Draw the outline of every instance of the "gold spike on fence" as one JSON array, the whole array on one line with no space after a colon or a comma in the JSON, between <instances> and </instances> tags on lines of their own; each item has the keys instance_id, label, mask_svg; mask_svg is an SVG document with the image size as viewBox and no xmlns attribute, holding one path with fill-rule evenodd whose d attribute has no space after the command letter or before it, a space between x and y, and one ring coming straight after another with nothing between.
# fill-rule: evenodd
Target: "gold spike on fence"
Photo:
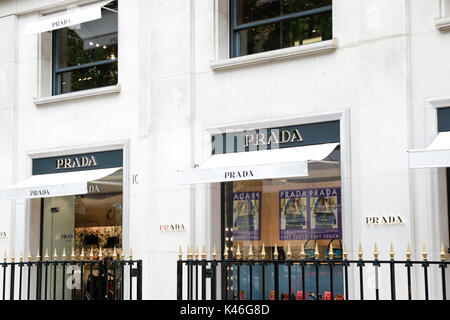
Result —
<instances>
[{"instance_id":1,"label":"gold spike on fence","mask_svg":"<svg viewBox=\"0 0 450 320\"><path fill-rule=\"evenodd\" d=\"M362 245L360 241L358 251L358 256L359 260L363 260L363 256Z\"/></svg>"},{"instance_id":2,"label":"gold spike on fence","mask_svg":"<svg viewBox=\"0 0 450 320\"><path fill-rule=\"evenodd\" d=\"M287 259L290 260L291 260L292 255L290 243L288 243L287 255Z\"/></svg>"},{"instance_id":3,"label":"gold spike on fence","mask_svg":"<svg viewBox=\"0 0 450 320\"><path fill-rule=\"evenodd\" d=\"M303 259L301 260L305 259L305 251L304 244L302 241L301 245L300 258L301 259Z\"/></svg>"},{"instance_id":4,"label":"gold spike on fence","mask_svg":"<svg viewBox=\"0 0 450 320\"><path fill-rule=\"evenodd\" d=\"M377 260L378 260L379 255L377 245L375 241L374 248L374 259Z\"/></svg>"},{"instance_id":5,"label":"gold spike on fence","mask_svg":"<svg viewBox=\"0 0 450 320\"><path fill-rule=\"evenodd\" d=\"M390 246L390 251L389 253L391 261L392 259L393 261L395 257L393 244L391 241Z\"/></svg>"},{"instance_id":6,"label":"gold spike on fence","mask_svg":"<svg viewBox=\"0 0 450 320\"><path fill-rule=\"evenodd\" d=\"M422 254L424 262L425 260L426 262L428 255L428 254L426 250L426 246L424 242Z\"/></svg>"},{"instance_id":7,"label":"gold spike on fence","mask_svg":"<svg viewBox=\"0 0 450 320\"><path fill-rule=\"evenodd\" d=\"M408 242L406 254L406 257L408 261L411 260L411 254L410 243Z\"/></svg>"},{"instance_id":8,"label":"gold spike on fence","mask_svg":"<svg viewBox=\"0 0 450 320\"><path fill-rule=\"evenodd\" d=\"M441 242L441 248L440 255L441 261L445 261L445 251L444 244L445 243Z\"/></svg>"},{"instance_id":9,"label":"gold spike on fence","mask_svg":"<svg viewBox=\"0 0 450 320\"><path fill-rule=\"evenodd\" d=\"M202 248L201 256L202 260L206 260L207 256L206 247L207 246L203 245Z\"/></svg>"},{"instance_id":10,"label":"gold spike on fence","mask_svg":"<svg viewBox=\"0 0 450 320\"><path fill-rule=\"evenodd\" d=\"M274 252L273 256L274 260L278 260L278 257L279 255L276 243L275 244Z\"/></svg>"},{"instance_id":11,"label":"gold spike on fence","mask_svg":"<svg viewBox=\"0 0 450 320\"><path fill-rule=\"evenodd\" d=\"M217 256L216 249L216 245L214 244L213 248L212 259L215 260L216 260Z\"/></svg>"}]
</instances>

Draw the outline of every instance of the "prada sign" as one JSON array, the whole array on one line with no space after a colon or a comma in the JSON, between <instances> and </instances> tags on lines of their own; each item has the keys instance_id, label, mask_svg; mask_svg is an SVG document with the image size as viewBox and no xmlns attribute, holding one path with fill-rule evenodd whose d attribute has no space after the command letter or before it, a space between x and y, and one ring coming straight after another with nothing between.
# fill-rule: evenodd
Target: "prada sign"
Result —
<instances>
[{"instance_id":1,"label":"prada sign","mask_svg":"<svg viewBox=\"0 0 450 320\"><path fill-rule=\"evenodd\" d=\"M92 156L83 156L79 157L77 156L60 158L56 160L56 170L67 169L77 168L81 168L96 167L97 163L96 159L94 155L90 155Z\"/></svg>"},{"instance_id":2,"label":"prada sign","mask_svg":"<svg viewBox=\"0 0 450 320\"><path fill-rule=\"evenodd\" d=\"M273 145L300 142L304 141L298 128L293 130L271 131L269 135L262 133L264 132L253 134L246 134L244 140L244 146L248 147L252 144L256 146Z\"/></svg>"},{"instance_id":3,"label":"prada sign","mask_svg":"<svg viewBox=\"0 0 450 320\"><path fill-rule=\"evenodd\" d=\"M400 225L404 224L404 220L405 219L400 216L375 216L371 217L366 217L366 224L369 225Z\"/></svg>"},{"instance_id":4,"label":"prada sign","mask_svg":"<svg viewBox=\"0 0 450 320\"><path fill-rule=\"evenodd\" d=\"M331 121L329 122L324 122L273 128L264 128L251 130L235 131L218 134L212 136L212 154L221 154L243 152L276 149L295 147L310 145L329 143L338 143L340 140L340 121Z\"/></svg>"},{"instance_id":5,"label":"prada sign","mask_svg":"<svg viewBox=\"0 0 450 320\"><path fill-rule=\"evenodd\" d=\"M35 159L33 161L33 175L48 174L64 172L68 172L88 170L99 169L115 168L123 166L123 150L115 150L113 151L108 151L91 153L70 155L55 157Z\"/></svg>"},{"instance_id":6,"label":"prada sign","mask_svg":"<svg viewBox=\"0 0 450 320\"><path fill-rule=\"evenodd\" d=\"M160 227L160 231L163 232L181 232L186 231L186 228L184 224L161 224Z\"/></svg>"}]
</instances>

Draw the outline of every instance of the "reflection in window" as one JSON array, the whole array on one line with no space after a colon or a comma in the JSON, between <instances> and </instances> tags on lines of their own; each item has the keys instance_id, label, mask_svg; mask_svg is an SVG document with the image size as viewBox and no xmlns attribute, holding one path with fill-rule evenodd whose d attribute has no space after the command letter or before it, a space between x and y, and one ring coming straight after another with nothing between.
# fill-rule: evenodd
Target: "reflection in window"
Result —
<instances>
[{"instance_id":1,"label":"reflection in window","mask_svg":"<svg viewBox=\"0 0 450 320\"><path fill-rule=\"evenodd\" d=\"M91 21L78 25L54 31L53 37L54 79L53 94L55 95L117 84L118 74L118 39L117 0L102 9L102 19Z\"/></svg>"},{"instance_id":2,"label":"reflection in window","mask_svg":"<svg viewBox=\"0 0 450 320\"><path fill-rule=\"evenodd\" d=\"M300 0L231 0L232 15L232 29L231 55L235 57L267 51L301 45L331 39L332 37L332 11L331 0L320 0L316 1Z\"/></svg>"}]
</instances>

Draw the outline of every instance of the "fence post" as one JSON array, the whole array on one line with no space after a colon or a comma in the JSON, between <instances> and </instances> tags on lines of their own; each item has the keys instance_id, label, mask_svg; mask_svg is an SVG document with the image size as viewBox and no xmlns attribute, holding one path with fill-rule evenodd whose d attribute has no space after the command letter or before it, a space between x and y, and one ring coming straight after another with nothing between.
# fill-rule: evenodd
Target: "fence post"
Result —
<instances>
[{"instance_id":1,"label":"fence post","mask_svg":"<svg viewBox=\"0 0 450 320\"><path fill-rule=\"evenodd\" d=\"M142 300L142 262L140 259L137 263L138 274L137 275L137 300L140 301Z\"/></svg>"}]
</instances>

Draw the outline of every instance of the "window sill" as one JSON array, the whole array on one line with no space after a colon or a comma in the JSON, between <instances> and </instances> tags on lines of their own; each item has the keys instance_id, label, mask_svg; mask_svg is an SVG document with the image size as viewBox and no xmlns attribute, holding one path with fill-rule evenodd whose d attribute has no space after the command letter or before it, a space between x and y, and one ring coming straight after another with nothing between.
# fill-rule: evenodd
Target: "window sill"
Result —
<instances>
[{"instance_id":1,"label":"window sill","mask_svg":"<svg viewBox=\"0 0 450 320\"><path fill-rule=\"evenodd\" d=\"M36 106L44 105L61 102L76 100L95 96L111 94L120 93L121 89L120 83L116 85L98 88L87 90L80 91L64 94L54 96L39 98L35 98L33 101Z\"/></svg>"},{"instance_id":2,"label":"window sill","mask_svg":"<svg viewBox=\"0 0 450 320\"><path fill-rule=\"evenodd\" d=\"M435 19L435 23L436 27L440 30L442 30L450 28L450 17L444 17L442 18L437 18Z\"/></svg>"},{"instance_id":3,"label":"window sill","mask_svg":"<svg viewBox=\"0 0 450 320\"><path fill-rule=\"evenodd\" d=\"M210 68L215 71L223 70L233 68L279 60L306 56L334 51L338 47L337 39L323 41L294 47L264 52L240 57L210 62Z\"/></svg>"}]
</instances>

